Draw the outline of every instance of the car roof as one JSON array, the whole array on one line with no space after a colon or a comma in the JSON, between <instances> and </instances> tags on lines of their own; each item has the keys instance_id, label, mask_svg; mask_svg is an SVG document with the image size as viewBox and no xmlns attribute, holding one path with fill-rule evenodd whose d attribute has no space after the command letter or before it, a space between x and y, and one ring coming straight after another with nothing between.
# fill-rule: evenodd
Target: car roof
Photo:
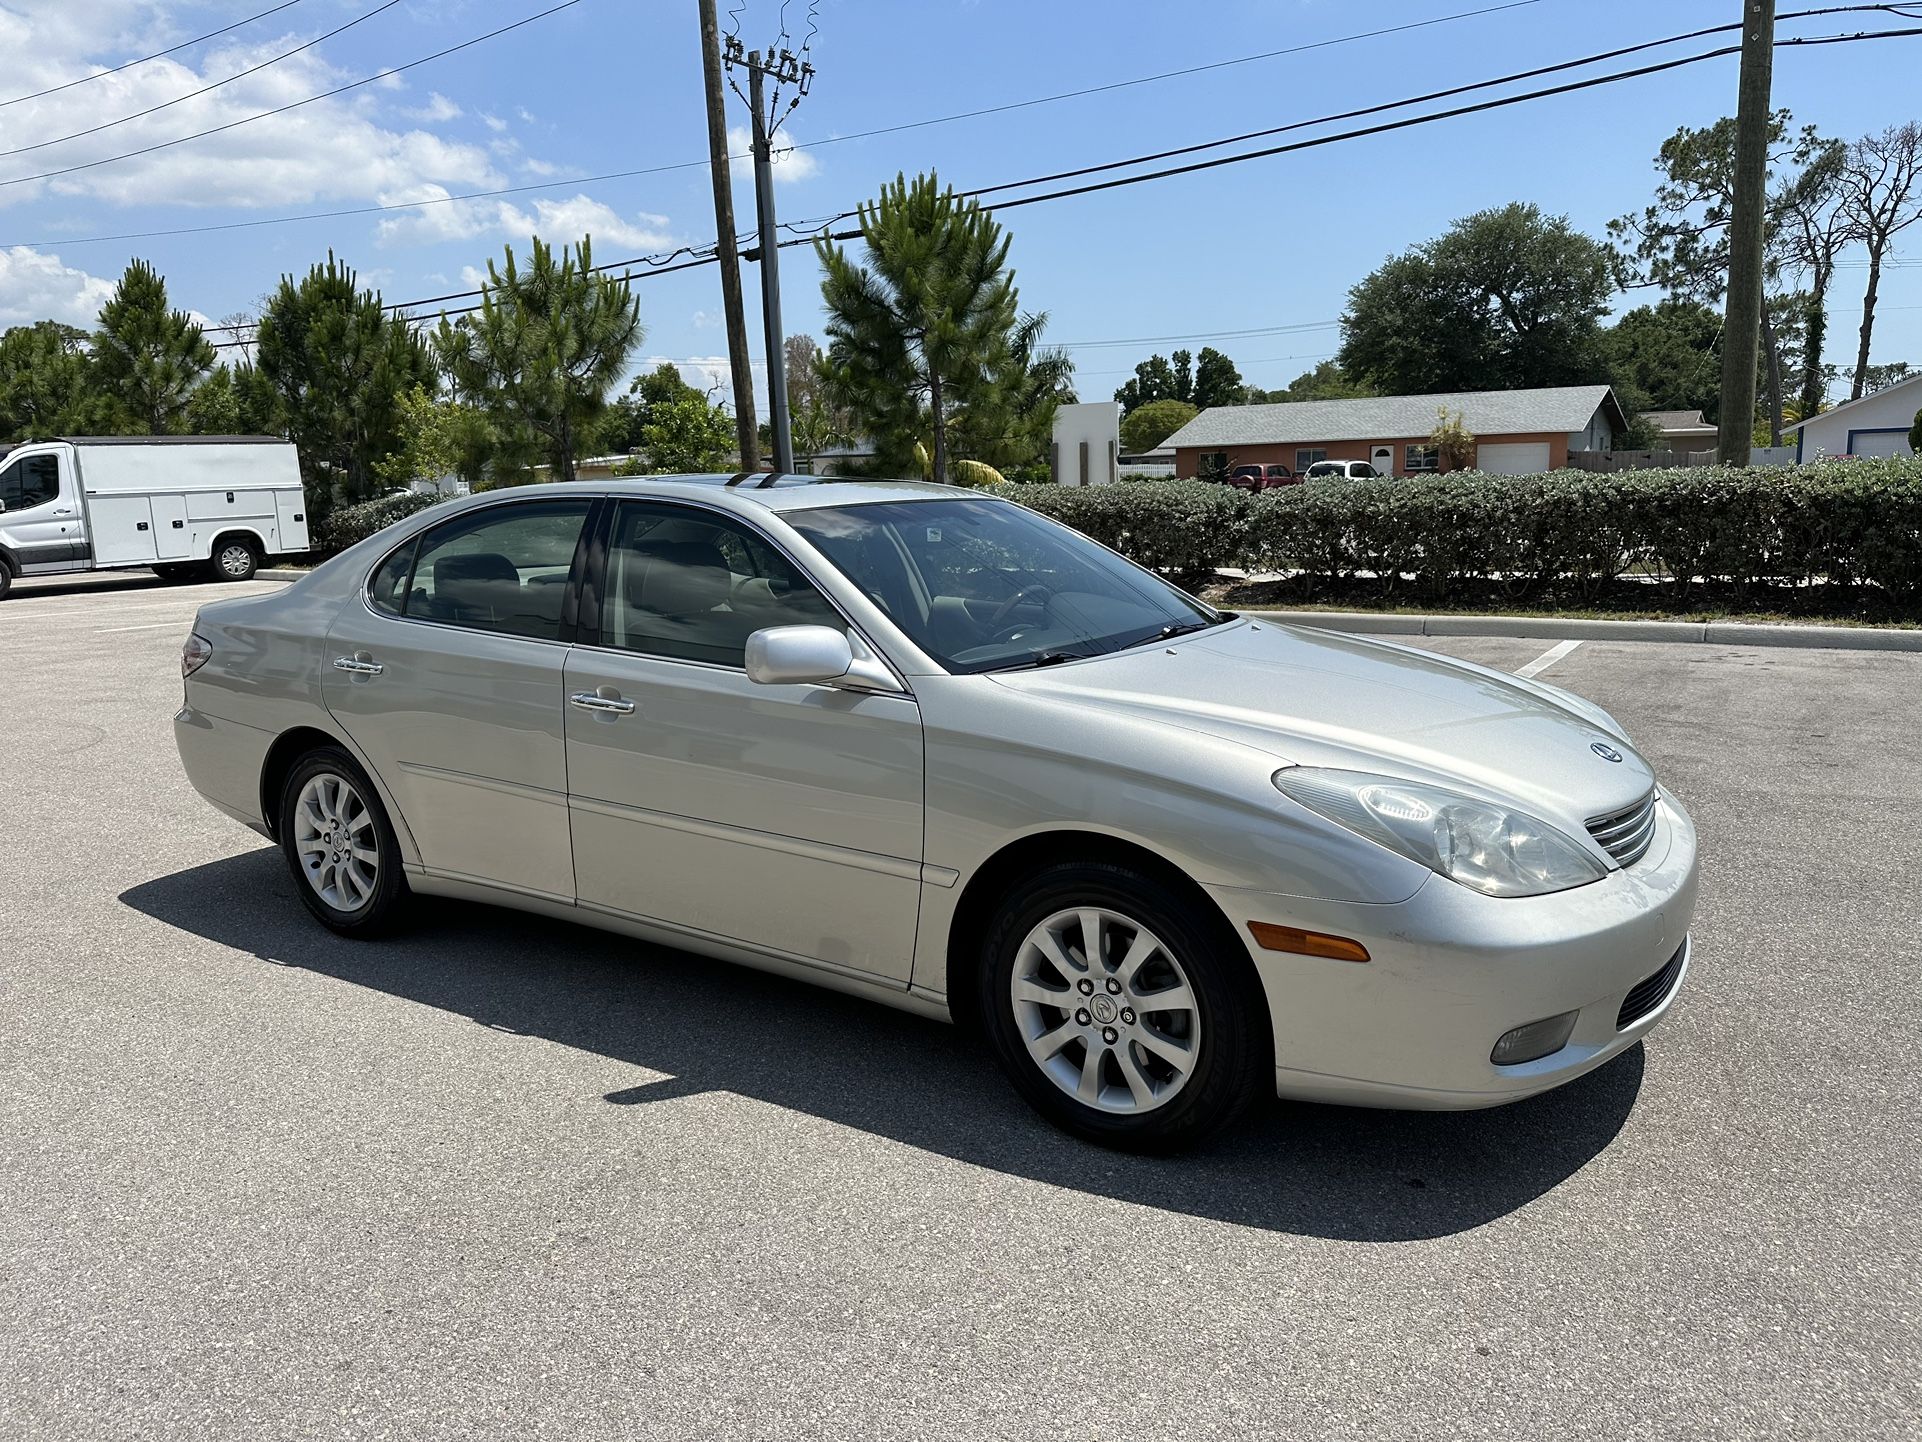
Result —
<instances>
[{"instance_id":1,"label":"car roof","mask_svg":"<svg viewBox=\"0 0 1922 1442\"><path fill-rule=\"evenodd\" d=\"M543 483L536 487L516 487L519 491L643 497L691 497L724 492L731 498L758 504L774 512L880 501L928 500L985 494L963 487L905 480L872 480L787 473L737 472L731 473L652 475L588 481Z\"/></svg>"}]
</instances>

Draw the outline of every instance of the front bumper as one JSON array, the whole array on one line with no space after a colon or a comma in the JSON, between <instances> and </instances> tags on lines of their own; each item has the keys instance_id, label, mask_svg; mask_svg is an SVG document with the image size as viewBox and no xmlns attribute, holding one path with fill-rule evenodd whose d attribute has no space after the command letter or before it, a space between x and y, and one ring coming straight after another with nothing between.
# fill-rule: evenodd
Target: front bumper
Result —
<instances>
[{"instance_id":1,"label":"front bumper","mask_svg":"<svg viewBox=\"0 0 1922 1442\"><path fill-rule=\"evenodd\" d=\"M1208 888L1245 943L1264 986L1275 1040L1277 1094L1297 1099L1417 1109L1466 1109L1504 1104L1567 1083L1632 1046L1665 1016L1688 971L1688 933L1696 899L1697 862L1694 826L1681 806L1666 795L1659 804L1656 836L1643 860L1591 885L1543 897L1496 900L1435 876L1408 900L1388 906L1320 901L1238 888ZM1372 958L1364 964L1262 950L1246 929L1254 920L1361 940ZM1513 1027L1571 1011L1579 1015L1563 1048L1532 1062L1500 1067L1489 1060L1495 1041ZM1656 1004L1624 1027L1617 1020L1627 993L1679 956L1678 974Z\"/></svg>"}]
</instances>

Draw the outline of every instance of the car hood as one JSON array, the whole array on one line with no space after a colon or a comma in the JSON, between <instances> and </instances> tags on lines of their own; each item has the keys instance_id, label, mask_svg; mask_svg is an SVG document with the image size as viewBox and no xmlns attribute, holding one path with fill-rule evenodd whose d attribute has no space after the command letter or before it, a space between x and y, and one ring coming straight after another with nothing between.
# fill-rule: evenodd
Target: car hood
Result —
<instances>
[{"instance_id":1,"label":"car hood","mask_svg":"<svg viewBox=\"0 0 1922 1442\"><path fill-rule=\"evenodd\" d=\"M1172 641L1043 669L998 673L992 679L1039 699L1103 709L1225 739L1266 752L1276 763L1369 771L1433 782L1524 807L1579 834L1586 820L1632 806L1654 785L1651 768L1624 737L1545 686L1409 647L1330 632L1245 620Z\"/></svg>"}]
</instances>

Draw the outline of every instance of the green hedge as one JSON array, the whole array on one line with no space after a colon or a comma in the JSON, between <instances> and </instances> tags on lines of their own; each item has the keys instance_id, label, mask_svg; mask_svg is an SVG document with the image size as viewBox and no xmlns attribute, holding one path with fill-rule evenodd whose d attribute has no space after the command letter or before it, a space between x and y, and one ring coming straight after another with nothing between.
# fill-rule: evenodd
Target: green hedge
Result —
<instances>
[{"instance_id":1,"label":"green hedge","mask_svg":"<svg viewBox=\"0 0 1922 1442\"><path fill-rule=\"evenodd\" d=\"M1571 470L1531 476L1500 476L1473 472L1386 481L1325 480L1253 494L1210 482L1178 481L1084 488L1023 487L1017 498L1157 570L1202 571L1228 567L1344 580L1366 573L1384 595L1410 589L1437 595L1456 583L1493 581L1519 597L1546 587L1593 594L1631 570L1655 574L1673 591L1701 581L1737 586L1797 584L1819 578L1906 594L1922 591L1922 459L1904 458L1741 470L1695 467L1598 474Z\"/></svg>"},{"instance_id":2,"label":"green hedge","mask_svg":"<svg viewBox=\"0 0 1922 1442\"><path fill-rule=\"evenodd\" d=\"M428 508L441 500L439 496L405 493L337 508L316 522L311 539L315 550L325 555L331 555L346 549L391 524Z\"/></svg>"}]
</instances>

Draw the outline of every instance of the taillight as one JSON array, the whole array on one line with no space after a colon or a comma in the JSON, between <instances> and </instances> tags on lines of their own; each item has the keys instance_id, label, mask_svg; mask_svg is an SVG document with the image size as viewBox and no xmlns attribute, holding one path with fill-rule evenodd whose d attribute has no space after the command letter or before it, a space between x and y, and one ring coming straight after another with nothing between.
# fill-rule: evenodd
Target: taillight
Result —
<instances>
[{"instance_id":1,"label":"taillight","mask_svg":"<svg viewBox=\"0 0 1922 1442\"><path fill-rule=\"evenodd\" d=\"M210 659L213 651L211 643L197 633L191 633L183 644L181 658L181 673L183 678L191 675Z\"/></svg>"}]
</instances>

